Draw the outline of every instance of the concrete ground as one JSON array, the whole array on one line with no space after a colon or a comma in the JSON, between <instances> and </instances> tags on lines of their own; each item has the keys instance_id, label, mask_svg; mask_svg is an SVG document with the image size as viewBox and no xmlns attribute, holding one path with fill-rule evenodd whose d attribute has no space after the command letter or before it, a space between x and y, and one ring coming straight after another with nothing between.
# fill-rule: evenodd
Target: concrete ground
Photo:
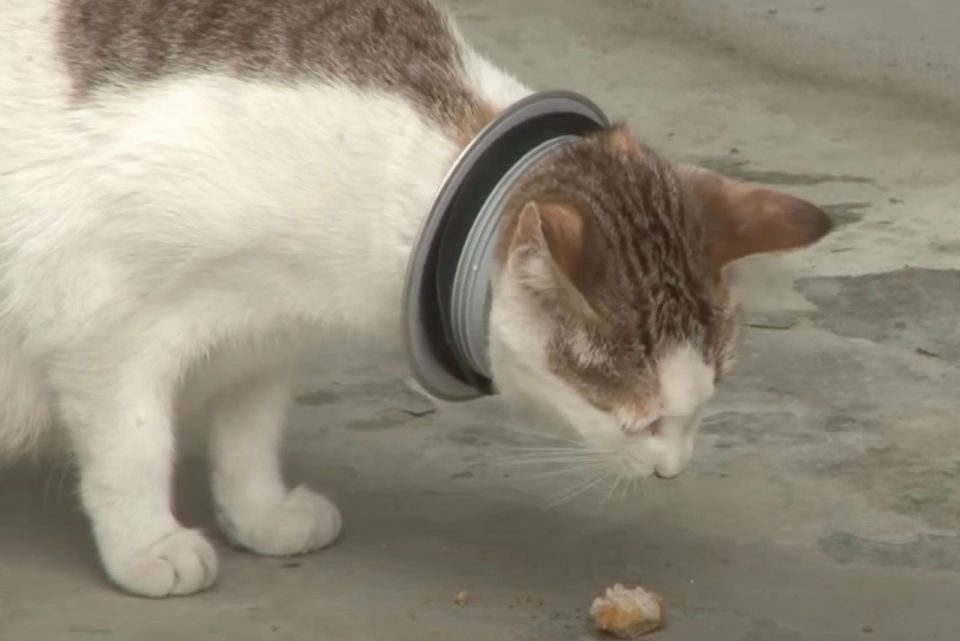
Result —
<instances>
[{"instance_id":1,"label":"concrete ground","mask_svg":"<svg viewBox=\"0 0 960 641\"><path fill-rule=\"evenodd\" d=\"M648 142L675 156L807 196L829 209L839 228L821 247L775 265L753 265L740 369L723 387L711 410L692 470L674 482L651 482L627 498L600 490L553 509L544 508L576 479L510 465L513 445L541 443L509 418L495 400L439 409L378 371L353 367L328 385L308 377L288 449L291 478L331 491L345 513L346 529L340 544L315 556L277 561L231 551L221 540L222 582L206 595L157 602L119 595L102 580L66 469L53 464L0 471L0 640L5 641L119 640L578 641L593 638L584 614L594 596L615 581L638 581L665 596L669 626L651 638L667 641L957 641L960 630L960 129L937 95L858 83L854 89L777 58L746 55L747 25L717 19L738 42L723 42L724 33L702 35L660 3L558 0L456 0L465 31L486 51L534 85L580 89L632 124ZM180 513L189 524L212 525L202 460L190 447L180 472ZM798 1L788 3L793 21L829 24L825 37L852 26L830 15L832 3L810 1L806 18ZM467 606L452 603L461 589L471 594ZM764 9L747 1L716 6Z\"/></svg>"}]
</instances>

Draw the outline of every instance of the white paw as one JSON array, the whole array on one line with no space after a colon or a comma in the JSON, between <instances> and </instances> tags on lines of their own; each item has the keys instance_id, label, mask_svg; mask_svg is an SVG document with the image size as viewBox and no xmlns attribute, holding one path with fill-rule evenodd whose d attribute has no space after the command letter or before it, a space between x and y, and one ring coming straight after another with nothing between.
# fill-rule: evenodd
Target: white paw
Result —
<instances>
[{"instance_id":1,"label":"white paw","mask_svg":"<svg viewBox=\"0 0 960 641\"><path fill-rule=\"evenodd\" d=\"M152 597L190 594L210 587L216 579L218 570L217 556L211 544L197 531L184 528L178 528L152 545L128 555L114 556L108 551L104 556L104 562L107 572L113 581L121 587L135 594Z\"/></svg>"},{"instance_id":2,"label":"white paw","mask_svg":"<svg viewBox=\"0 0 960 641\"><path fill-rule=\"evenodd\" d=\"M235 543L256 553L272 556L285 556L301 554L320 549L332 543L340 533L342 521L339 511L332 502L303 485L288 492L282 501L268 505L247 505L243 509L219 510L220 523L226 535Z\"/></svg>"}]
</instances>

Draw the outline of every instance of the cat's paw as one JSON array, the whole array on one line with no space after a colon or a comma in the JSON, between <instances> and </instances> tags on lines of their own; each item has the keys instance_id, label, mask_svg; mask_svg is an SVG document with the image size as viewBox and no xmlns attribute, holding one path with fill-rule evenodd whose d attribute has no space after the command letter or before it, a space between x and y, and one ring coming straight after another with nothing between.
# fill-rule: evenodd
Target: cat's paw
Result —
<instances>
[{"instance_id":1,"label":"cat's paw","mask_svg":"<svg viewBox=\"0 0 960 641\"><path fill-rule=\"evenodd\" d=\"M331 544L340 533L342 522L340 513L336 506L326 498L303 485L288 492L281 502L265 505L249 505L228 510L221 509L218 516L224 533L237 545L260 554L272 556L285 556L301 554L317 550Z\"/></svg>"},{"instance_id":2,"label":"cat's paw","mask_svg":"<svg viewBox=\"0 0 960 641\"><path fill-rule=\"evenodd\" d=\"M191 594L208 588L215 582L218 571L217 555L209 542L197 531L184 528L179 528L151 545L130 554L116 555L106 552L103 556L107 573L115 583L131 593L151 597L161 597Z\"/></svg>"}]
</instances>

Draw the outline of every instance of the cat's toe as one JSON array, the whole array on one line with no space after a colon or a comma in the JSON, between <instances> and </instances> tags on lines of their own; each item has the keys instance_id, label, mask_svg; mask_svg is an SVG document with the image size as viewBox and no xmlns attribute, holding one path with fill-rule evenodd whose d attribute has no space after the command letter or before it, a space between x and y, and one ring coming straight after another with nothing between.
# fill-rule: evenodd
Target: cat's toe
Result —
<instances>
[{"instance_id":1,"label":"cat's toe","mask_svg":"<svg viewBox=\"0 0 960 641\"><path fill-rule=\"evenodd\" d=\"M180 528L144 549L131 554L111 558L107 554L104 559L107 571L113 581L121 587L135 594L151 597L161 597L191 594L208 588L215 582L218 570L217 555L210 543L198 531Z\"/></svg>"},{"instance_id":2,"label":"cat's toe","mask_svg":"<svg viewBox=\"0 0 960 641\"><path fill-rule=\"evenodd\" d=\"M246 509L220 513L221 524L228 537L237 544L256 553L272 556L285 556L301 554L317 550L331 544L340 533L342 522L340 513L336 506L325 497L302 485L288 492L281 502L267 506L250 506Z\"/></svg>"}]
</instances>

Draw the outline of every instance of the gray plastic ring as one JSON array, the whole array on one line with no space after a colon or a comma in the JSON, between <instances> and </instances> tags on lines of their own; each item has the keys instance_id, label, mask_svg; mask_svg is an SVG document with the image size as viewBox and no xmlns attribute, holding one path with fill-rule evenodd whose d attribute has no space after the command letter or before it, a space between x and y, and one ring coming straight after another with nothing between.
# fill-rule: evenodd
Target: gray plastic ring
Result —
<instances>
[{"instance_id":1,"label":"gray plastic ring","mask_svg":"<svg viewBox=\"0 0 960 641\"><path fill-rule=\"evenodd\" d=\"M424 288L424 279L434 275L424 273L428 256L440 229L443 216L472 165L493 143L525 121L551 114L574 114L588 117L604 127L609 125L607 118L592 101L576 93L564 91L550 91L532 94L505 109L472 140L455 161L438 190L427 215L423 221L409 259L404 284L401 324L407 357L414 376L427 392L440 399L450 401L465 401L482 396L483 392L464 382L447 370L433 352L426 331L420 303ZM485 336L489 302L483 288L466 285L466 270L458 288L461 317L469 320L454 330L469 347L462 355L481 372L489 372L489 366L485 356L486 346L478 344L479 337ZM477 239L469 239L465 250L482 253L495 236L497 222L488 215L477 220L483 227L474 226L470 236L480 233ZM457 275L469 265L477 266L478 255L471 259L464 254L459 261ZM489 278L489 264L485 271L473 274L478 278Z\"/></svg>"}]
</instances>

